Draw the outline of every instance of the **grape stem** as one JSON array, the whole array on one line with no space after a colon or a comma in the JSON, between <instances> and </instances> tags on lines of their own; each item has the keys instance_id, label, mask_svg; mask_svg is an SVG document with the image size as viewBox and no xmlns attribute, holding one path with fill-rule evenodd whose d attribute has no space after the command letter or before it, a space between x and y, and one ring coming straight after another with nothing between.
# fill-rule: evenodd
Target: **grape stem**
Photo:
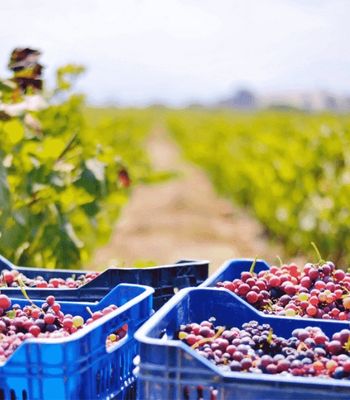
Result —
<instances>
[{"instance_id":1,"label":"grape stem","mask_svg":"<svg viewBox=\"0 0 350 400\"><path fill-rule=\"evenodd\" d=\"M249 272L252 274L254 273L255 265L256 267L257 258L256 256L250 268Z\"/></svg>"},{"instance_id":2,"label":"grape stem","mask_svg":"<svg viewBox=\"0 0 350 400\"><path fill-rule=\"evenodd\" d=\"M220 336L225 329L224 325L223 327L220 327L215 335L209 338L204 338L195 343L191 346L193 350L194 349L195 349L201 345L207 343L207 342L211 342Z\"/></svg>"},{"instance_id":3,"label":"grape stem","mask_svg":"<svg viewBox=\"0 0 350 400\"><path fill-rule=\"evenodd\" d=\"M268 335L266 340L268 344L271 344L272 343L273 335L273 330L272 327L269 331Z\"/></svg>"},{"instance_id":4,"label":"grape stem","mask_svg":"<svg viewBox=\"0 0 350 400\"><path fill-rule=\"evenodd\" d=\"M279 263L280 268L282 268L283 264L281 257L278 255L276 255L276 257Z\"/></svg>"},{"instance_id":5,"label":"grape stem","mask_svg":"<svg viewBox=\"0 0 350 400\"><path fill-rule=\"evenodd\" d=\"M326 262L322 259L322 258L320 253L315 243L313 242L311 242L311 245L314 249L318 258L318 264L322 264Z\"/></svg>"},{"instance_id":6,"label":"grape stem","mask_svg":"<svg viewBox=\"0 0 350 400\"><path fill-rule=\"evenodd\" d=\"M31 304L34 308L39 308L29 297L25 289L25 286L20 276L18 274L17 278L18 284L19 282L20 289L23 295Z\"/></svg>"},{"instance_id":7,"label":"grape stem","mask_svg":"<svg viewBox=\"0 0 350 400\"><path fill-rule=\"evenodd\" d=\"M93 314L91 310L90 307L87 306L86 309L92 318Z\"/></svg>"}]
</instances>

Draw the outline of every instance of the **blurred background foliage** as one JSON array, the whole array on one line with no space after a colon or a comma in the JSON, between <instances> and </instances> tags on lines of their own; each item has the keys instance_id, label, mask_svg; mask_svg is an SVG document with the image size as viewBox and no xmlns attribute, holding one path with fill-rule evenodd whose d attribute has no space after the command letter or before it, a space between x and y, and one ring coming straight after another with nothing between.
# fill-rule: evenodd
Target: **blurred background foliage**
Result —
<instances>
[{"instance_id":1,"label":"blurred background foliage","mask_svg":"<svg viewBox=\"0 0 350 400\"><path fill-rule=\"evenodd\" d=\"M55 88L46 88L42 78L42 67L39 62L40 52L34 49L15 49L11 55L9 66L13 76L0 81L0 253L15 263L26 265L44 266L50 268L77 268L87 261L95 248L108 240L114 221L118 216L130 193L130 188L142 181L152 180L151 168L142 143L152 124L153 114L129 110L123 111L91 109L84 105L84 96L73 92L74 81L85 71L81 65L66 65L57 70Z\"/></svg>"},{"instance_id":2,"label":"blurred background foliage","mask_svg":"<svg viewBox=\"0 0 350 400\"><path fill-rule=\"evenodd\" d=\"M315 113L311 114L300 112L263 111L252 113L225 111L184 110L167 112L167 116L169 128L180 145L186 157L205 169L219 193L246 208L262 222L270 238L282 242L288 255L305 254L315 255L309 242L315 241L324 255L337 262L349 262L350 232L350 211L348 199L350 195L350 118L348 114Z\"/></svg>"}]
</instances>

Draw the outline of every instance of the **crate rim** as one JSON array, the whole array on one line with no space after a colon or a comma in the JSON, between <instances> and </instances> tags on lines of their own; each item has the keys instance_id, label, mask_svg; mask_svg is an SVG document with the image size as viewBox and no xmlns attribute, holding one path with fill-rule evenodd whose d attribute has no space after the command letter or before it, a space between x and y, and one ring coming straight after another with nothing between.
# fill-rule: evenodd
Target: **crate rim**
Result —
<instances>
[{"instance_id":1,"label":"crate rim","mask_svg":"<svg viewBox=\"0 0 350 400\"><path fill-rule=\"evenodd\" d=\"M108 265L104 267L105 268L100 270L96 270L62 269L46 269L47 271L60 273L63 272L70 272L73 274L78 274L83 275L89 273L93 273L97 272L101 274L108 270L114 269L115 270L154 270L184 266L185 268L189 264L196 266L203 264L204 265L209 265L210 261L206 259L197 259L187 258L183 259L176 260L172 263L163 264L149 267L134 267L130 266L126 267L119 267L116 265ZM10 268L14 270L34 271L38 271L38 274L40 274L41 270L46 268L44 267L36 267L20 266L15 264L2 255L0 253L0 262L6 265ZM43 289L48 289L46 288L40 288Z\"/></svg>"},{"instance_id":2,"label":"crate rim","mask_svg":"<svg viewBox=\"0 0 350 400\"><path fill-rule=\"evenodd\" d=\"M154 314L136 331L134 336L136 340L142 344L151 345L173 347L178 348L189 354L212 371L223 379L242 381L249 381L254 380L265 384L269 382L284 383L295 383L310 386L315 385L319 387L323 385L326 387L333 384L344 387L350 387L350 381L331 378L303 377L298 377L294 376L290 377L278 374L274 375L253 373L232 372L224 372L218 367L199 355L194 349L177 339L168 339L165 341L161 339L148 337L148 333L156 326L159 320L164 318L177 304L181 300L193 291L226 291L236 298L246 306L249 306L257 314L261 316L261 313L228 290L208 287L198 287L196 288L188 288L182 289L158 311ZM271 317L284 321L286 317L268 316ZM317 323L318 319L310 319L310 324ZM327 323L332 322L339 323L339 321L333 321L327 320ZM304 318L294 318L292 319L304 320ZM147 360L145 364L147 367ZM141 363L142 366L142 358Z\"/></svg>"},{"instance_id":3,"label":"crate rim","mask_svg":"<svg viewBox=\"0 0 350 400\"><path fill-rule=\"evenodd\" d=\"M107 269L137 270L154 270L172 268L176 266L177 267L185 266L188 264L194 265L195 266L203 264L209 264L209 260L203 259L200 260L196 259L181 259L179 260L178 260L173 263L164 264L155 266L147 267L118 267L113 265L108 267Z\"/></svg>"}]
</instances>

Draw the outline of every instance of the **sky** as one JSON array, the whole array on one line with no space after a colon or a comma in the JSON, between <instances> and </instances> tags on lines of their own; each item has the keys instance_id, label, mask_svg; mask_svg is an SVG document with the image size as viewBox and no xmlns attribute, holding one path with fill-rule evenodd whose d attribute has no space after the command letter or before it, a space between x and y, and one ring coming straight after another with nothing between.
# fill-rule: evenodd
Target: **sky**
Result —
<instances>
[{"instance_id":1,"label":"sky","mask_svg":"<svg viewBox=\"0 0 350 400\"><path fill-rule=\"evenodd\" d=\"M83 64L87 67L87 72L80 80L78 88L88 94L89 102L97 104L115 102L122 105L145 105L160 101L170 105L181 105L198 101L205 102L225 97L237 88L246 87L259 93L293 91L327 90L339 94L350 94L350 0L99 0L22 0L10 1L0 0L0 77L6 77L8 56L12 48L28 46L42 50L46 77L53 80L55 68L68 62Z\"/></svg>"}]
</instances>

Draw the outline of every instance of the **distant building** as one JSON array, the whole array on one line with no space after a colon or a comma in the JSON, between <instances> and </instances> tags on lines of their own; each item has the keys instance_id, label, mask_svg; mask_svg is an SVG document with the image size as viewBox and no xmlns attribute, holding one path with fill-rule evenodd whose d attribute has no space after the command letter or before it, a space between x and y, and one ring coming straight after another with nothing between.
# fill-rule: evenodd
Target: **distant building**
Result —
<instances>
[{"instance_id":1,"label":"distant building","mask_svg":"<svg viewBox=\"0 0 350 400\"><path fill-rule=\"evenodd\" d=\"M247 109L245 110L255 109L257 106L257 100L255 95L252 91L245 89L241 89L237 91L236 91L233 96L227 99L220 102L221 106L233 108L238 109Z\"/></svg>"},{"instance_id":2,"label":"distant building","mask_svg":"<svg viewBox=\"0 0 350 400\"><path fill-rule=\"evenodd\" d=\"M240 108L244 108L248 109L255 108L256 104L256 101L255 96L251 91L243 89L236 92L236 94L232 97L231 102L232 107Z\"/></svg>"},{"instance_id":3,"label":"distant building","mask_svg":"<svg viewBox=\"0 0 350 400\"><path fill-rule=\"evenodd\" d=\"M324 98L324 108L330 110L335 111L339 109L340 107L337 100L335 96L330 95L326 94Z\"/></svg>"}]
</instances>

